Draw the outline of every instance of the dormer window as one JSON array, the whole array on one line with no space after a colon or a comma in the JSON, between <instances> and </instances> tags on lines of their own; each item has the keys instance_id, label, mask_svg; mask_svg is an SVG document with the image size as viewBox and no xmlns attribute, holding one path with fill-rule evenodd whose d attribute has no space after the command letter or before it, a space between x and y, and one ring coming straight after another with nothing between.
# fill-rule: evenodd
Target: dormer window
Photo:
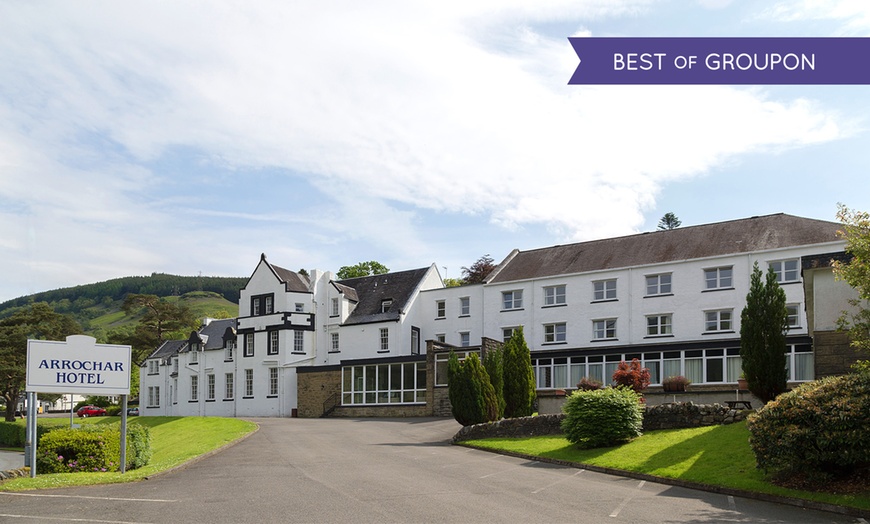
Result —
<instances>
[{"instance_id":1,"label":"dormer window","mask_svg":"<svg viewBox=\"0 0 870 524\"><path fill-rule=\"evenodd\" d=\"M193 344L191 347L189 362L191 364L197 364L198 362L198 348L199 344Z\"/></svg>"},{"instance_id":2,"label":"dormer window","mask_svg":"<svg viewBox=\"0 0 870 524\"><path fill-rule=\"evenodd\" d=\"M233 340L227 340L225 350L225 361L232 361L234 357L235 341Z\"/></svg>"},{"instance_id":3,"label":"dormer window","mask_svg":"<svg viewBox=\"0 0 870 524\"><path fill-rule=\"evenodd\" d=\"M392 299L385 299L381 301L381 310L380 308L381 313L386 313L390 308L392 304Z\"/></svg>"}]
</instances>

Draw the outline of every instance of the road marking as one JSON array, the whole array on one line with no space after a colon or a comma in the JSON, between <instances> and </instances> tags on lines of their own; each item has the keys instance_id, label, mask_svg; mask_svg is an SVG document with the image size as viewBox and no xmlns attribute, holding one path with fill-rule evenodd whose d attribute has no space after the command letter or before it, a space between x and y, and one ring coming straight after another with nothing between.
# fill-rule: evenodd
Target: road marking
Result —
<instances>
[{"instance_id":1,"label":"road marking","mask_svg":"<svg viewBox=\"0 0 870 524\"><path fill-rule=\"evenodd\" d=\"M563 478L559 480L548 485L542 487L532 492L532 494L536 494L555 485L559 484L565 481L577 476L585 471L584 469L581 469L569 477Z\"/></svg>"},{"instance_id":2,"label":"road marking","mask_svg":"<svg viewBox=\"0 0 870 524\"><path fill-rule=\"evenodd\" d=\"M94 500L115 501L148 502L156 502L160 503L177 502L177 500L161 499L122 498L112 497L96 497L88 496L70 495L48 494L20 493L6 492L0 492L0 495L10 496L31 497L54 498L68 498Z\"/></svg>"},{"instance_id":3,"label":"road marking","mask_svg":"<svg viewBox=\"0 0 870 524\"><path fill-rule=\"evenodd\" d=\"M631 494L614 510L615 511L608 516L613 518L617 517L627 504L634 498L634 494ZM645 481L640 481L636 489L639 490L645 485Z\"/></svg>"},{"instance_id":4,"label":"road marking","mask_svg":"<svg viewBox=\"0 0 870 524\"><path fill-rule=\"evenodd\" d=\"M736 506L736 502L734 498L734 497L729 495L727 497L729 508L732 511L737 511Z\"/></svg>"},{"instance_id":5,"label":"road marking","mask_svg":"<svg viewBox=\"0 0 870 524\"><path fill-rule=\"evenodd\" d=\"M144 523L129 521L113 521L105 520L83 519L64 517L51 517L26 515L4 514L0 514L0 518L12 518L21 519L42 520L46 520L68 522L82 522L89 523L112 524L151 524L149 523Z\"/></svg>"}]
</instances>

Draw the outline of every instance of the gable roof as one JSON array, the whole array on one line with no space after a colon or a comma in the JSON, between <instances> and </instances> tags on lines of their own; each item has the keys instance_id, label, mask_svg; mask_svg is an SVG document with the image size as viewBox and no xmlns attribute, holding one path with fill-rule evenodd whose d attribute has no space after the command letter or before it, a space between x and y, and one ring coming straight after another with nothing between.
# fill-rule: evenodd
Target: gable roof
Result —
<instances>
[{"instance_id":1,"label":"gable roof","mask_svg":"<svg viewBox=\"0 0 870 524\"><path fill-rule=\"evenodd\" d=\"M203 344L203 350L220 349L224 347L224 336L228 328L235 332L237 326L237 322L235 318L232 319L212 319L208 324L196 332Z\"/></svg>"},{"instance_id":2,"label":"gable roof","mask_svg":"<svg viewBox=\"0 0 870 524\"><path fill-rule=\"evenodd\" d=\"M296 272L277 266L271 264L267 261L265 253L261 253L260 263L266 265L273 274L277 278L279 282L284 283L286 292L293 292L310 293L310 282L309 278ZM247 287L253 275L248 279L243 289ZM254 272L255 273L260 266L259 263Z\"/></svg>"},{"instance_id":3,"label":"gable roof","mask_svg":"<svg viewBox=\"0 0 870 524\"><path fill-rule=\"evenodd\" d=\"M816 244L840 242L837 232L842 226L838 223L799 217L781 213L777 214L626 236L537 249L512 253L489 282L496 283L661 263Z\"/></svg>"},{"instance_id":4,"label":"gable roof","mask_svg":"<svg viewBox=\"0 0 870 524\"><path fill-rule=\"evenodd\" d=\"M349 300L355 302L359 302L359 298L355 289L351 287L341 284L335 281L331 281L332 285Z\"/></svg>"},{"instance_id":5,"label":"gable roof","mask_svg":"<svg viewBox=\"0 0 870 524\"><path fill-rule=\"evenodd\" d=\"M343 324L347 325L399 320L402 313L406 308L429 271L431 267L343 280L334 282L337 288L343 286L355 291L358 301L356 307ZM386 312L381 313L381 305L383 300L392 300L390 307Z\"/></svg>"},{"instance_id":6,"label":"gable roof","mask_svg":"<svg viewBox=\"0 0 870 524\"><path fill-rule=\"evenodd\" d=\"M157 358L164 362L168 358L176 354L180 351L185 348L188 342L187 340L169 340L164 342L153 352L146 359L153 359Z\"/></svg>"}]
</instances>

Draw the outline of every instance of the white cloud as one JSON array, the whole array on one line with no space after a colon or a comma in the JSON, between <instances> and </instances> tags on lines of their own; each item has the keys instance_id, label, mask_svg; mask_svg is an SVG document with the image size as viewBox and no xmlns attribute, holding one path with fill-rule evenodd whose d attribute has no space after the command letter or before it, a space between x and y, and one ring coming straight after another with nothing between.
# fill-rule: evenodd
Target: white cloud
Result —
<instances>
[{"instance_id":1,"label":"white cloud","mask_svg":"<svg viewBox=\"0 0 870 524\"><path fill-rule=\"evenodd\" d=\"M771 6L761 10L757 16L762 19L769 19L781 22L815 21L822 20L836 21L842 23L839 36L865 36L870 29L870 4L864 0L796 0L787 2L778 2Z\"/></svg>"},{"instance_id":2,"label":"white cloud","mask_svg":"<svg viewBox=\"0 0 870 524\"><path fill-rule=\"evenodd\" d=\"M202 213L233 215L238 226L219 235L203 224L178 227L179 220L193 215L169 207L172 202L183 204L190 195L162 194L172 182L145 167L176 146L198 151L217 164L235 169L242 185L252 169L279 167L306 177L332 199L334 208L315 218L310 237L363 239L386 250L426 250L412 208L480 215L508 228L542 223L564 238L580 239L629 232L640 225L664 182L699 175L725 159L747 152L800 146L835 139L845 134L838 116L808 100L775 100L765 90L722 87L592 87L566 86L577 61L565 35L552 36L535 29L538 24L565 21L576 24L651 11L655 3L642 1L604 2L528 4L495 2L464 5L372 3L358 4L239 3L53 4L52 10L21 3L0 5L0 54L11 59L0 63L0 144L5 185L0 198L16 199L34 221L27 227L20 215L3 214L1 223L21 232L0 248L31 259L30 272L60 275L76 270L76 275L101 274L119 266L147 272L168 259L190 257L184 249L237 234L241 252L253 251L271 235L255 231L266 217L284 225L312 221L289 210L209 209ZM311 250L292 248L286 254L324 258ZM37 238L26 238L27 228L39 231ZM195 257L179 265L195 268Z\"/></svg>"}]
</instances>

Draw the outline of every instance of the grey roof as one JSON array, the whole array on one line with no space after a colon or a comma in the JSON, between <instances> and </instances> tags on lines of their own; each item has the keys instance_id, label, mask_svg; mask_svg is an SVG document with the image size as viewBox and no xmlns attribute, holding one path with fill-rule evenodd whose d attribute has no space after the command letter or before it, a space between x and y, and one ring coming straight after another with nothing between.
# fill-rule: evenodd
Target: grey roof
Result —
<instances>
[{"instance_id":1,"label":"grey roof","mask_svg":"<svg viewBox=\"0 0 870 524\"><path fill-rule=\"evenodd\" d=\"M197 332L204 341L203 350L219 349L224 347L224 335L228 328L235 331L237 324L236 319L215 319Z\"/></svg>"},{"instance_id":2,"label":"grey roof","mask_svg":"<svg viewBox=\"0 0 870 524\"><path fill-rule=\"evenodd\" d=\"M800 246L835 242L840 240L836 232L842 227L839 223L805 218L780 213L772 215L674 229L517 252L502 264L497 273L489 282L495 283L644 265Z\"/></svg>"},{"instance_id":3,"label":"grey roof","mask_svg":"<svg viewBox=\"0 0 870 524\"><path fill-rule=\"evenodd\" d=\"M287 292L295 292L310 293L310 282L308 277L284 268L270 264L266 259L264 252L261 256L261 262L265 263L280 282L284 284ZM248 282L250 282L250 277L244 286L247 287Z\"/></svg>"},{"instance_id":4,"label":"grey roof","mask_svg":"<svg viewBox=\"0 0 870 524\"><path fill-rule=\"evenodd\" d=\"M341 293L345 295L348 299L354 302L359 302L359 298L355 289L337 282L333 281L332 283L335 288Z\"/></svg>"},{"instance_id":5,"label":"grey roof","mask_svg":"<svg viewBox=\"0 0 870 524\"><path fill-rule=\"evenodd\" d=\"M159 358L162 362L168 358L175 355L187 345L188 340L167 340L146 358L151 359Z\"/></svg>"},{"instance_id":6,"label":"grey roof","mask_svg":"<svg viewBox=\"0 0 870 524\"><path fill-rule=\"evenodd\" d=\"M343 324L347 325L399 320L401 312L405 310L416 290L420 285L430 269L430 267L351 279L334 282L334 284L350 288L356 292L358 299L357 306ZM388 299L393 300L390 309L381 314L381 307L382 301Z\"/></svg>"}]
</instances>

